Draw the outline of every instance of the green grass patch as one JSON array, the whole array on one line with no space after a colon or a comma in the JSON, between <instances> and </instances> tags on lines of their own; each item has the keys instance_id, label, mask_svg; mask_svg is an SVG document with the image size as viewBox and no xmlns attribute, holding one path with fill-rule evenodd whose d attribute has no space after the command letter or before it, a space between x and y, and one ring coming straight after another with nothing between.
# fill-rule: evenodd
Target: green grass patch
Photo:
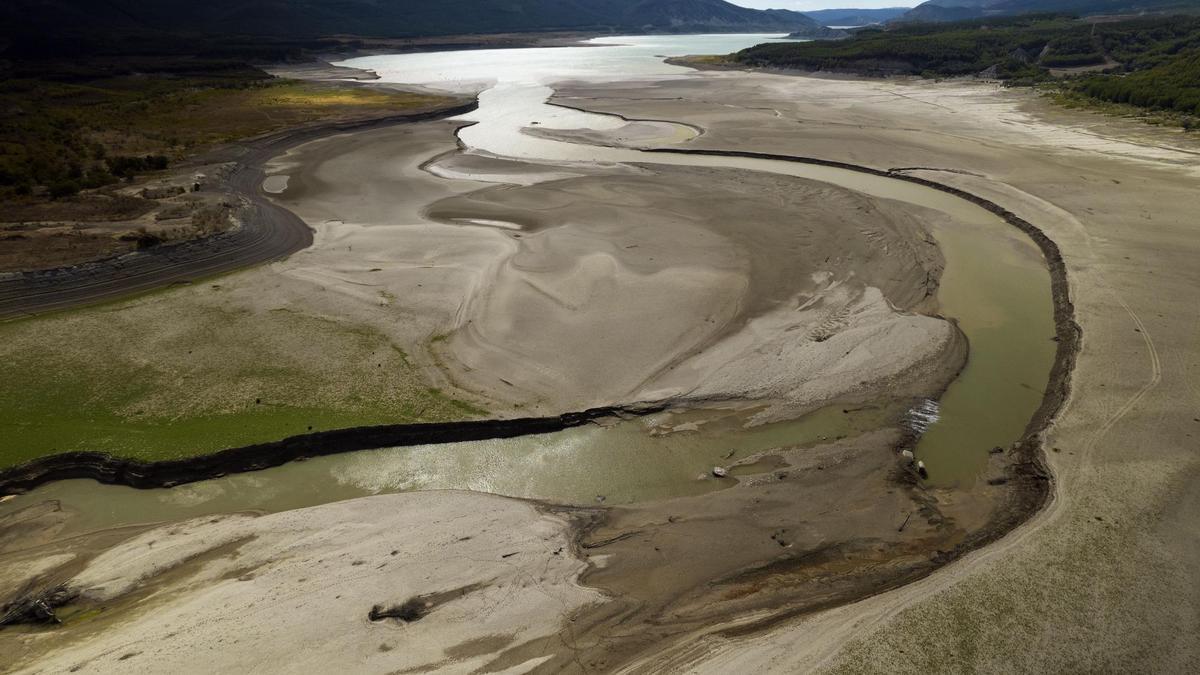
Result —
<instances>
[{"instance_id":1,"label":"green grass patch","mask_svg":"<svg viewBox=\"0 0 1200 675\"><path fill-rule=\"evenodd\" d=\"M0 325L0 428L0 466L8 466L51 454L72 451L96 451L145 460L174 459L316 431L365 425L455 420L480 417L486 412L428 386L405 353L381 333L361 325L348 325L294 311L257 311L225 308L223 291L205 287L154 295L136 301Z\"/></svg>"}]
</instances>

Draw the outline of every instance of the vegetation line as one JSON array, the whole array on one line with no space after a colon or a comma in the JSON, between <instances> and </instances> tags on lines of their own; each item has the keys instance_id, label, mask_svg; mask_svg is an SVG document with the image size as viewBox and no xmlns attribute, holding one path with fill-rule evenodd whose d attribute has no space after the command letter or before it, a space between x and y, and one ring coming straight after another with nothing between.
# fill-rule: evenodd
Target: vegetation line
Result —
<instances>
[{"instance_id":1,"label":"vegetation line","mask_svg":"<svg viewBox=\"0 0 1200 675\"><path fill-rule=\"evenodd\" d=\"M216 478L229 474L267 469L296 460L363 450L497 439L556 432L580 426L602 418L650 415L665 410L666 404L654 405L601 407L549 417L366 426L292 436L278 441L233 448L185 459L147 462L95 452L74 452L48 456L0 471L0 495L19 494L53 481L84 478L142 489L167 488L186 483Z\"/></svg>"}]
</instances>

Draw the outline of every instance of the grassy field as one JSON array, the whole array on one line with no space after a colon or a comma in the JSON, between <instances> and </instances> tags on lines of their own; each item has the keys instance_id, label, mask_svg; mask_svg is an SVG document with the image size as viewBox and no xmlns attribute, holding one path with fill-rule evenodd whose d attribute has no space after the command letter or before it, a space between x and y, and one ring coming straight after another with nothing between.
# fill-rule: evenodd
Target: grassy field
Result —
<instances>
[{"instance_id":1,"label":"grassy field","mask_svg":"<svg viewBox=\"0 0 1200 675\"><path fill-rule=\"evenodd\" d=\"M0 429L0 467L59 452L89 450L148 460L177 458L314 431L361 425L463 419L481 416L485 412L428 387L405 353L379 332L285 309L245 309L243 301L228 302L221 284L177 290L105 306L0 325Z\"/></svg>"}]
</instances>

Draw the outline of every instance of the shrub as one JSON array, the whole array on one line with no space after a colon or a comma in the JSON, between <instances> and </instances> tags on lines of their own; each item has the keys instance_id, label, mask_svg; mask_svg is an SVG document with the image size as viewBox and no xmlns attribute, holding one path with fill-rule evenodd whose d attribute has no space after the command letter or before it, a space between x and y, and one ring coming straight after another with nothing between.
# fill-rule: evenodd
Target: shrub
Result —
<instances>
[{"instance_id":1,"label":"shrub","mask_svg":"<svg viewBox=\"0 0 1200 675\"><path fill-rule=\"evenodd\" d=\"M54 182L49 187L49 194L54 199L59 199L75 195L80 191L81 187L77 181L67 179Z\"/></svg>"}]
</instances>

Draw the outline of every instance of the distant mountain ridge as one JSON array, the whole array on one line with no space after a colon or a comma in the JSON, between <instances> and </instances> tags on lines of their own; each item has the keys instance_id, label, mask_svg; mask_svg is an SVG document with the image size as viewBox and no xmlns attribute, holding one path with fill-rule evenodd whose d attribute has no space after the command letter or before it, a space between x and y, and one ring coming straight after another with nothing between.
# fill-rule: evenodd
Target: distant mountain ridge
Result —
<instances>
[{"instance_id":1,"label":"distant mountain ridge","mask_svg":"<svg viewBox=\"0 0 1200 675\"><path fill-rule=\"evenodd\" d=\"M1136 14L1144 12L1158 12L1183 11L1200 12L1200 3L1196 0L928 0L895 20L907 22L942 22L991 17L1038 13L1058 13L1084 16L1110 14L1115 15Z\"/></svg>"},{"instance_id":2,"label":"distant mountain ridge","mask_svg":"<svg viewBox=\"0 0 1200 675\"><path fill-rule=\"evenodd\" d=\"M723 0L101 0L4 0L0 5L0 34L13 39L106 31L159 31L215 35L230 34L281 37L310 37L336 35L395 38L461 34L552 31L647 32L798 32L819 38L825 31L818 23L798 12L786 10L758 10L737 6Z\"/></svg>"},{"instance_id":3,"label":"distant mountain ridge","mask_svg":"<svg viewBox=\"0 0 1200 675\"><path fill-rule=\"evenodd\" d=\"M823 26L861 26L882 23L898 17L910 11L911 7L893 7L891 8L863 9L850 8L842 9L826 9L802 12L807 16Z\"/></svg>"}]
</instances>

